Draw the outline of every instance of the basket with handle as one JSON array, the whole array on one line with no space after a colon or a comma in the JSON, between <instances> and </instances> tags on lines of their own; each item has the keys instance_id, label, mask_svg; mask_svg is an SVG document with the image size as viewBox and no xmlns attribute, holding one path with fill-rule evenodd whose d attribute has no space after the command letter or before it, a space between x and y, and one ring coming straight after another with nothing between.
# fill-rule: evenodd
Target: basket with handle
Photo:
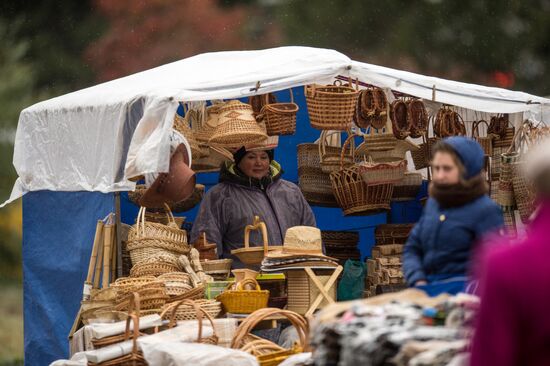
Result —
<instances>
[{"instance_id":1,"label":"basket with handle","mask_svg":"<svg viewBox=\"0 0 550 366\"><path fill-rule=\"evenodd\" d=\"M326 130L346 130L350 129L355 112L359 92L356 82L356 89L350 86L342 86L338 79L334 84L325 86L312 84L313 85L306 85L304 92L311 126L317 129Z\"/></svg>"},{"instance_id":2,"label":"basket with handle","mask_svg":"<svg viewBox=\"0 0 550 366\"><path fill-rule=\"evenodd\" d=\"M115 290L117 299L118 297L125 296L143 287L151 284L154 286L159 284L159 282L155 276L144 276L142 277L122 277L118 278L112 283L109 286Z\"/></svg>"},{"instance_id":3,"label":"basket with handle","mask_svg":"<svg viewBox=\"0 0 550 366\"><path fill-rule=\"evenodd\" d=\"M407 118L409 122L410 130L410 136L413 138L417 138L421 137L428 132L429 121L429 117L427 112L423 101L419 99L414 98L407 101Z\"/></svg>"},{"instance_id":4,"label":"basket with handle","mask_svg":"<svg viewBox=\"0 0 550 366\"><path fill-rule=\"evenodd\" d=\"M173 311L171 317L178 321L187 320L192 320L197 319L198 314L195 306L190 306L191 302L200 308L202 313L206 313L213 318L217 317L222 311L222 307L220 302L216 300L198 299L183 299L168 303L162 308L161 317L165 317L167 310L176 307Z\"/></svg>"},{"instance_id":5,"label":"basket with handle","mask_svg":"<svg viewBox=\"0 0 550 366\"><path fill-rule=\"evenodd\" d=\"M393 183L371 184L367 184L363 179L361 175L360 169L356 164L348 168L343 167L337 172L331 172L330 177L334 194L339 205L343 209L344 215L348 215L363 212L383 210L390 210L390 200L393 193ZM342 157L344 154L347 146L354 135L350 135L342 147Z\"/></svg>"},{"instance_id":6,"label":"basket with handle","mask_svg":"<svg viewBox=\"0 0 550 366\"><path fill-rule=\"evenodd\" d=\"M291 311L274 308L264 308L256 311L249 315L238 327L231 344L231 348L244 350L256 356L261 366L266 366L277 365L293 354L309 351L309 326L307 321L303 316ZM259 322L273 316L282 316L288 319L296 329L298 336L298 343L294 345L291 349L280 350L278 346L271 342L263 340L256 342L259 340L250 333Z\"/></svg>"},{"instance_id":7,"label":"basket with handle","mask_svg":"<svg viewBox=\"0 0 550 366\"><path fill-rule=\"evenodd\" d=\"M339 170L341 163L341 148L338 146L332 146L337 148L326 151L327 139L333 135L337 138L339 146L341 133L340 131L330 131L323 130L320 137L319 148L320 164L322 172L329 174L330 172ZM354 162L354 156L355 144L352 139L349 154L345 154L343 162L345 167L351 166ZM348 131L348 135L352 132Z\"/></svg>"},{"instance_id":8,"label":"basket with handle","mask_svg":"<svg viewBox=\"0 0 550 366\"><path fill-rule=\"evenodd\" d=\"M391 162L373 162L371 158L369 161L365 160L357 164L357 166L364 182L368 184L395 183L401 181L404 177L404 175L407 170L407 164L406 160L399 160Z\"/></svg>"},{"instance_id":9,"label":"basket with handle","mask_svg":"<svg viewBox=\"0 0 550 366\"><path fill-rule=\"evenodd\" d=\"M168 206L166 206L166 214L169 221L168 225L146 221L145 217L146 207L141 207L137 217L136 224L131 227L128 234L127 249L134 265L152 256L164 254L168 255L177 256L189 253L191 249L187 243L187 235L186 231L179 228L175 222L175 220Z\"/></svg>"},{"instance_id":10,"label":"basket with handle","mask_svg":"<svg viewBox=\"0 0 550 366\"><path fill-rule=\"evenodd\" d=\"M320 163L319 144L315 143L305 143L297 145L298 167L298 180L299 186L306 200L311 204L334 207L337 206L330 181L329 174L323 172ZM325 152L330 153L339 152L340 148L333 146L325 146Z\"/></svg>"},{"instance_id":11,"label":"basket with handle","mask_svg":"<svg viewBox=\"0 0 550 366\"><path fill-rule=\"evenodd\" d=\"M259 309L267 307L270 292L267 290L262 290L256 280L252 278L245 278L237 283L235 290L229 288L216 297L217 300L221 302L226 312L241 314L249 314ZM245 290L245 284L251 284L254 288L254 290Z\"/></svg>"},{"instance_id":12,"label":"basket with handle","mask_svg":"<svg viewBox=\"0 0 550 366\"><path fill-rule=\"evenodd\" d=\"M161 275L157 277L158 280L163 282L166 288L167 295L171 296L175 296L180 295L187 292L193 288L192 285L191 279L189 274L182 272L169 272Z\"/></svg>"},{"instance_id":13,"label":"basket with handle","mask_svg":"<svg viewBox=\"0 0 550 366\"><path fill-rule=\"evenodd\" d=\"M166 302L169 303L185 299L198 300L204 299L205 297L205 288L204 284L200 283L202 284L198 285L194 288L182 294L175 296L169 298Z\"/></svg>"},{"instance_id":14,"label":"basket with handle","mask_svg":"<svg viewBox=\"0 0 550 366\"><path fill-rule=\"evenodd\" d=\"M139 294L140 308L142 310L146 310L159 309L163 307L169 297L166 293L166 289L162 283L162 287L158 287L142 288L127 295L126 296L117 298L117 303L114 310L123 311L128 311L132 308L135 296L135 294Z\"/></svg>"},{"instance_id":15,"label":"basket with handle","mask_svg":"<svg viewBox=\"0 0 550 366\"><path fill-rule=\"evenodd\" d=\"M362 136L364 141L357 147L355 153L357 156L371 154L377 152L382 153L395 149L399 141L394 135L391 120L387 117L386 124L381 128L375 128L371 125Z\"/></svg>"},{"instance_id":16,"label":"basket with handle","mask_svg":"<svg viewBox=\"0 0 550 366\"><path fill-rule=\"evenodd\" d=\"M91 366L147 366L148 364L145 360L142 353L139 349L137 343L137 339L140 335L139 330L139 316L134 313L128 314L124 336L120 341L132 340L132 349L130 353L107 361L97 363L91 362L86 363ZM133 326L132 334L130 332L130 322L132 322Z\"/></svg>"},{"instance_id":17,"label":"basket with handle","mask_svg":"<svg viewBox=\"0 0 550 366\"><path fill-rule=\"evenodd\" d=\"M247 265L260 265L264 257L268 252L268 250L281 250L283 246L269 246L268 241L267 227L266 227L265 223L260 220L259 216L255 216L252 225L246 225L244 233L244 247L239 249L231 250L231 254L239 258L240 261ZM262 246L255 247L251 247L249 242L250 240L250 231L260 230L262 236L263 244Z\"/></svg>"},{"instance_id":18,"label":"basket with handle","mask_svg":"<svg viewBox=\"0 0 550 366\"><path fill-rule=\"evenodd\" d=\"M434 134L437 137L443 138L453 136L466 135L466 130L464 122L462 118L459 113L453 110L446 106L442 106L439 110L436 116L433 128Z\"/></svg>"},{"instance_id":19,"label":"basket with handle","mask_svg":"<svg viewBox=\"0 0 550 366\"><path fill-rule=\"evenodd\" d=\"M169 322L167 326L168 329L175 327L178 320L191 320L196 319L198 322L198 334L196 343L217 345L219 339L216 332L212 315L196 301L185 299L170 304L165 307L160 315L164 320L169 312ZM208 321L212 328L213 334L208 337L203 337L203 320L204 316ZM185 317L185 319L179 319L178 315L184 308L189 309L183 311L192 313L193 317ZM158 326L154 331L158 333Z\"/></svg>"},{"instance_id":20,"label":"basket with handle","mask_svg":"<svg viewBox=\"0 0 550 366\"><path fill-rule=\"evenodd\" d=\"M480 136L479 128L480 124L485 124L487 127L487 132L489 126L487 122L481 119L482 120L475 121L472 126L472 138L478 142L487 156L492 156L493 152L493 140L495 136L491 134L487 133L485 137Z\"/></svg>"},{"instance_id":21,"label":"basket with handle","mask_svg":"<svg viewBox=\"0 0 550 366\"><path fill-rule=\"evenodd\" d=\"M432 150L433 152L433 147L440 139L436 137L427 137L427 135L422 135L423 142L419 146L419 148L415 150L411 150L411 157L413 161L416 170L422 169L424 168L428 168L433 157Z\"/></svg>"},{"instance_id":22,"label":"basket with handle","mask_svg":"<svg viewBox=\"0 0 550 366\"><path fill-rule=\"evenodd\" d=\"M392 123L392 127L394 136L398 139L404 139L410 135L411 121L408 117L408 107L406 102L402 99L396 99L391 103L390 108L390 119Z\"/></svg>"},{"instance_id":23,"label":"basket with handle","mask_svg":"<svg viewBox=\"0 0 550 366\"><path fill-rule=\"evenodd\" d=\"M296 130L296 114L299 108L297 104L294 101L292 88L289 89L290 95L290 103L270 103L267 94L265 96L265 103L262 107L259 115L255 118L259 121L265 122L266 129L268 136L281 135L293 135Z\"/></svg>"}]
</instances>

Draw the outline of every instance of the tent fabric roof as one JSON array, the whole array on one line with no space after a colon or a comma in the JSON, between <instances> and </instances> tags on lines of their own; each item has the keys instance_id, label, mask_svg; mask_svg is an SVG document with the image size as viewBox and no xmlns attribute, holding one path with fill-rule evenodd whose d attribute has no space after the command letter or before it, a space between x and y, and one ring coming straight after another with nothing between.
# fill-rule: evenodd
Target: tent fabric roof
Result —
<instances>
[{"instance_id":1,"label":"tent fabric roof","mask_svg":"<svg viewBox=\"0 0 550 366\"><path fill-rule=\"evenodd\" d=\"M109 192L134 189L134 184L127 178L140 174L167 171L169 158L168 138L178 101L194 101L245 97L315 83L325 83L340 75L353 77L367 83L399 91L411 95L444 103L481 111L505 113L524 112L535 118L545 109L550 109L550 100L524 93L446 80L354 61L334 50L305 47L281 47L256 51L235 51L208 53L195 56L38 103L21 111L16 136L13 163L19 176L7 204L29 191L47 190L60 191L92 191Z\"/></svg>"}]
</instances>

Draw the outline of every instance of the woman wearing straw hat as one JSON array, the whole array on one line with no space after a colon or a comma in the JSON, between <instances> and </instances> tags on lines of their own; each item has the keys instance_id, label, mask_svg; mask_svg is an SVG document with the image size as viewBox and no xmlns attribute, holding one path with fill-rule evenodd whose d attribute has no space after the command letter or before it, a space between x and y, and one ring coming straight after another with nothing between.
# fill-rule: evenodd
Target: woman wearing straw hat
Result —
<instances>
[{"instance_id":1,"label":"woman wearing straw hat","mask_svg":"<svg viewBox=\"0 0 550 366\"><path fill-rule=\"evenodd\" d=\"M222 166L220 172L219 183L205 194L191 232L191 239L193 243L199 237L200 233L205 232L208 241L216 243L218 248L218 253L223 258L233 258L233 268L241 268L245 266L237 258L231 255L231 250L243 247L245 226L251 224L256 214L266 224L268 233L268 244L273 245L282 245L287 228L295 226L316 226L315 218L311 209L298 187L294 184L281 178L283 171L280 165L274 159L274 150L267 148L249 149L242 147L233 153L234 162L227 161ZM250 246L257 246L262 245L262 238L258 232L251 232L250 239Z\"/></svg>"},{"instance_id":2,"label":"woman wearing straw hat","mask_svg":"<svg viewBox=\"0 0 550 366\"><path fill-rule=\"evenodd\" d=\"M465 290L471 254L475 247L487 234L496 230L503 226L502 210L487 196L488 188L483 172L484 153L480 145L473 140L465 137L455 136L443 140L434 146L432 166L433 178L429 188L429 198L421 218L412 230L404 248L403 263L403 270L408 285L419 287L433 296L443 292L454 294Z\"/></svg>"}]
</instances>

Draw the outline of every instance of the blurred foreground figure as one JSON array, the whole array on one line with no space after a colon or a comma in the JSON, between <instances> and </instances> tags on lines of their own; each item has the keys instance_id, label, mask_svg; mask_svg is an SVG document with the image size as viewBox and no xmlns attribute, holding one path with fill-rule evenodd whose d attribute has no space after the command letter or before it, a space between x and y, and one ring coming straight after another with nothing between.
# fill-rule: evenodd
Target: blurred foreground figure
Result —
<instances>
[{"instance_id":1,"label":"blurred foreground figure","mask_svg":"<svg viewBox=\"0 0 550 366\"><path fill-rule=\"evenodd\" d=\"M486 365L550 365L550 139L545 139L528 153L525 168L525 173L536 189L539 205L529 229L527 238L520 245L497 247L486 256L480 283L481 306L476 333L474 337L471 361L471 366Z\"/></svg>"}]
</instances>

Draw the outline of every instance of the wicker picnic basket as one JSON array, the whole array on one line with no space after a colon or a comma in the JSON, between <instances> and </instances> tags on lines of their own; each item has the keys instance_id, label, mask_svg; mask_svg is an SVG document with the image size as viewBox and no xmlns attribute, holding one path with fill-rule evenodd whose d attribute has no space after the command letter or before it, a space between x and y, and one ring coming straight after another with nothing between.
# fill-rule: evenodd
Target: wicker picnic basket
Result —
<instances>
[{"instance_id":1,"label":"wicker picnic basket","mask_svg":"<svg viewBox=\"0 0 550 366\"><path fill-rule=\"evenodd\" d=\"M130 277L154 276L158 276L167 273L180 271L181 269L176 256L172 255L162 254L155 254L146 259L144 259L137 263L133 265L130 271Z\"/></svg>"},{"instance_id":2,"label":"wicker picnic basket","mask_svg":"<svg viewBox=\"0 0 550 366\"><path fill-rule=\"evenodd\" d=\"M314 84L305 86L305 95L311 126L318 129L325 130L346 130L350 129L355 112L359 91L349 86L337 85L337 80L334 85L323 86Z\"/></svg>"},{"instance_id":3,"label":"wicker picnic basket","mask_svg":"<svg viewBox=\"0 0 550 366\"><path fill-rule=\"evenodd\" d=\"M270 250L281 250L283 246L269 246L267 228L264 222L260 220L259 216L255 216L252 225L246 225L244 233L244 247L242 248L231 250L231 254L239 258L241 262L247 265L260 265L264 257L268 252ZM262 246L251 247L249 242L250 240L250 231L260 230L263 242Z\"/></svg>"},{"instance_id":4,"label":"wicker picnic basket","mask_svg":"<svg viewBox=\"0 0 550 366\"><path fill-rule=\"evenodd\" d=\"M404 139L410 135L411 121L408 117L408 106L406 102L402 99L396 99L391 103L390 110L390 119L392 123L392 127L394 136L398 139Z\"/></svg>"},{"instance_id":5,"label":"wicker picnic basket","mask_svg":"<svg viewBox=\"0 0 550 366\"><path fill-rule=\"evenodd\" d=\"M194 300L188 299L183 299L166 304L162 309L161 317L165 317L167 312L171 309L173 309L170 317L178 321L198 319L197 306L200 308L203 314L207 314L211 318L215 318L221 313L222 309L221 303L215 300L199 299Z\"/></svg>"},{"instance_id":6,"label":"wicker picnic basket","mask_svg":"<svg viewBox=\"0 0 550 366\"><path fill-rule=\"evenodd\" d=\"M253 113L252 108L249 104L243 103L237 100L233 100L224 104L219 110L219 122L213 134L208 141L209 143L231 148L244 146L252 144L259 144L266 140L268 136L256 121Z\"/></svg>"},{"instance_id":7,"label":"wicker picnic basket","mask_svg":"<svg viewBox=\"0 0 550 366\"><path fill-rule=\"evenodd\" d=\"M130 254L132 262L134 265L153 256L163 254L175 256L189 253L190 247L187 243L187 235L186 231L179 228L175 221L171 211L167 207L166 214L170 222L168 225L146 221L145 217L146 207L141 207L137 217L136 224L131 227L128 234L127 249Z\"/></svg>"},{"instance_id":8,"label":"wicker picnic basket","mask_svg":"<svg viewBox=\"0 0 550 366\"><path fill-rule=\"evenodd\" d=\"M198 335L196 343L217 345L219 340L216 331L212 314L212 311L208 311L200 302L186 299L171 303L165 306L161 314L161 318L165 319L168 318L169 322L167 326L168 329L175 327L178 320L198 320ZM205 317L210 323L213 333L210 337L202 337L203 329L203 317ZM169 312L169 317L167 316Z\"/></svg>"},{"instance_id":9,"label":"wicker picnic basket","mask_svg":"<svg viewBox=\"0 0 550 366\"><path fill-rule=\"evenodd\" d=\"M410 136L413 138L417 138L421 137L428 132L429 121L429 117L424 104L422 100L413 98L407 101L407 119L409 120L410 132Z\"/></svg>"},{"instance_id":10,"label":"wicker picnic basket","mask_svg":"<svg viewBox=\"0 0 550 366\"><path fill-rule=\"evenodd\" d=\"M241 323L236 332L231 344L231 348L243 350L256 356L261 366L274 366L279 364L290 356L297 353L306 352L309 350L309 326L307 320L299 314L291 311L274 308L264 308L256 311L251 314ZM260 340L250 333L259 322L272 316L282 316L287 318L296 329L299 340L291 349L281 351L279 346L267 340Z\"/></svg>"},{"instance_id":11,"label":"wicker picnic basket","mask_svg":"<svg viewBox=\"0 0 550 366\"><path fill-rule=\"evenodd\" d=\"M478 120L473 123L472 128L472 138L478 142L487 156L492 156L493 152L493 140L495 137L495 135L488 133L483 137L480 135L479 126L484 123L487 127L488 132L488 123L484 120Z\"/></svg>"},{"instance_id":12,"label":"wicker picnic basket","mask_svg":"<svg viewBox=\"0 0 550 366\"><path fill-rule=\"evenodd\" d=\"M323 172L320 165L319 145L315 143L305 143L297 145L298 167L298 184L305 198L310 204L333 207L337 207L337 203L333 194L329 174ZM326 146L325 151L332 153L336 151L340 151L339 147Z\"/></svg>"},{"instance_id":13,"label":"wicker picnic basket","mask_svg":"<svg viewBox=\"0 0 550 366\"><path fill-rule=\"evenodd\" d=\"M369 161L363 161L357 164L357 166L364 182L368 184L395 183L401 181L404 177L404 175L407 170L407 160L396 160L398 161L379 163L381 162L373 162L372 159Z\"/></svg>"},{"instance_id":14,"label":"wicker picnic basket","mask_svg":"<svg viewBox=\"0 0 550 366\"><path fill-rule=\"evenodd\" d=\"M330 131L323 130L320 137L319 148L320 164L322 172L327 174L340 169L341 151L340 143L341 131ZM343 162L345 168L346 167L353 165L354 161L355 144L352 139L349 154L345 154ZM334 148L327 150L327 138L331 137L332 134L337 138L338 146L330 146ZM352 132L348 131L348 135Z\"/></svg>"},{"instance_id":15,"label":"wicker picnic basket","mask_svg":"<svg viewBox=\"0 0 550 366\"><path fill-rule=\"evenodd\" d=\"M226 312L240 314L248 314L262 308L266 308L267 306L270 293L268 290L262 290L256 280L252 278L245 278L237 283L234 290L230 288L232 284L229 285L227 289L216 297L216 300L221 302ZM245 290L244 287L246 284L250 284L254 286L255 290Z\"/></svg>"},{"instance_id":16,"label":"wicker picnic basket","mask_svg":"<svg viewBox=\"0 0 550 366\"><path fill-rule=\"evenodd\" d=\"M399 201L414 200L420 190L422 183L423 178L422 175L423 174L411 172L405 172L403 179L400 181L395 183L394 186L392 198L392 201Z\"/></svg>"},{"instance_id":17,"label":"wicker picnic basket","mask_svg":"<svg viewBox=\"0 0 550 366\"><path fill-rule=\"evenodd\" d=\"M137 343L137 339L140 335L139 328L139 316L134 313L128 315L126 323L126 327L124 335L121 339L121 341L132 340L132 349L130 353L110 360L98 363L88 362L88 365L93 366L147 366L148 364L145 360L142 353L139 349ZM130 322L132 322L133 327L132 336L130 332Z\"/></svg>"},{"instance_id":18,"label":"wicker picnic basket","mask_svg":"<svg viewBox=\"0 0 550 366\"><path fill-rule=\"evenodd\" d=\"M367 184L362 178L360 169L356 164L347 169L342 166L340 171L331 173L330 176L333 191L339 206L343 209L344 215L347 215L371 211L386 210L390 210L390 200L393 193L393 183L373 184ZM346 141L342 149L342 157L346 148L353 136L352 134Z\"/></svg>"},{"instance_id":19,"label":"wicker picnic basket","mask_svg":"<svg viewBox=\"0 0 550 366\"><path fill-rule=\"evenodd\" d=\"M201 184L196 184L193 192L190 197L182 201L178 202L166 202L170 208L171 212L184 212L190 210L200 203L204 195L205 186ZM128 191L128 196L129 200L138 206L140 206L140 199L148 188L143 184L137 184L134 191Z\"/></svg>"},{"instance_id":20,"label":"wicker picnic basket","mask_svg":"<svg viewBox=\"0 0 550 366\"><path fill-rule=\"evenodd\" d=\"M296 130L296 114L299 108L297 104L294 101L292 88L289 89L290 95L290 103L270 103L266 94L265 97L265 103L262 107L259 115L256 116L256 120L265 122L266 129L268 136L283 135L293 135Z\"/></svg>"}]
</instances>

